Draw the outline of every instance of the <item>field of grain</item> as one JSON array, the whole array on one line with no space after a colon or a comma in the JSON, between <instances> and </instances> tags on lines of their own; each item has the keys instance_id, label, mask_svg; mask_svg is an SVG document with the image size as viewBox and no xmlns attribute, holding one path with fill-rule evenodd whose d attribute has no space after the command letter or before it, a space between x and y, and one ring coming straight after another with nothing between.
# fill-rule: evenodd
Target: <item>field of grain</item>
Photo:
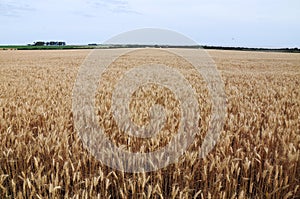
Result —
<instances>
[{"instance_id":1,"label":"field of grain","mask_svg":"<svg viewBox=\"0 0 300 199\"><path fill-rule=\"evenodd\" d=\"M122 74L134 66L148 62L165 64L175 68L183 74L196 91L200 110L199 131L194 142L178 162L160 170L147 173L125 173L110 168L95 159L83 146L74 127L72 108L72 91L79 67L89 53L89 50L39 51L0 51L0 198L279 198L300 198L300 54L227 51L207 51L215 61L224 82L227 99L227 116L220 140L214 149L203 159L198 159L198 151L207 130L211 107L209 96L202 77L196 73L190 64L178 57L167 52L150 49L144 49L121 57L114 62L103 75L96 97L96 106L100 126L106 129L105 133L118 146L134 152L144 152L153 151L165 146L176 132L180 115L178 111L180 104L170 90L153 84L144 87L136 91L130 106L132 113L132 121L139 125L147 123L149 116L148 111L151 105L158 103L166 108L166 124L155 138L145 139L130 137L119 130L110 111L112 90Z\"/></svg>"}]
</instances>

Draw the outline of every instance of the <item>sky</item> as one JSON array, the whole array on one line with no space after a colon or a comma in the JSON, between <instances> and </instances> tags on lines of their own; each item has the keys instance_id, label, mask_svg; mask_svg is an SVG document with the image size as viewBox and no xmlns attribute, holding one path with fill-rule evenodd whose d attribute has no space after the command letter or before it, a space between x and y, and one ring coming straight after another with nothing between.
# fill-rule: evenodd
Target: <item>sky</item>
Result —
<instances>
[{"instance_id":1,"label":"sky","mask_svg":"<svg viewBox=\"0 0 300 199\"><path fill-rule=\"evenodd\" d=\"M114 36L132 30L144 28L156 28L172 30L182 34L194 40L201 45L255 47L268 47L272 48L281 47L300 47L300 0L294 0L172 0L49 0L45 1L39 0L0 0L0 44L28 44L37 41L64 41L70 44L102 43Z\"/></svg>"}]
</instances>

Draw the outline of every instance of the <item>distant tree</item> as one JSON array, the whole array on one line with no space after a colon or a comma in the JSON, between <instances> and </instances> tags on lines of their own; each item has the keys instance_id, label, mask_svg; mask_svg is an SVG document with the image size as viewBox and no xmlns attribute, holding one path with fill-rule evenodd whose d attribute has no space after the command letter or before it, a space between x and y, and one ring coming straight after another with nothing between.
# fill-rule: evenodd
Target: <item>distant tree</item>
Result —
<instances>
[{"instance_id":1,"label":"distant tree","mask_svg":"<svg viewBox=\"0 0 300 199\"><path fill-rule=\"evenodd\" d=\"M57 42L59 46L65 46L67 44L64 42Z\"/></svg>"},{"instance_id":2,"label":"distant tree","mask_svg":"<svg viewBox=\"0 0 300 199\"><path fill-rule=\"evenodd\" d=\"M34 42L34 46L44 46L45 44L45 42L41 41L36 41L38 42Z\"/></svg>"}]
</instances>

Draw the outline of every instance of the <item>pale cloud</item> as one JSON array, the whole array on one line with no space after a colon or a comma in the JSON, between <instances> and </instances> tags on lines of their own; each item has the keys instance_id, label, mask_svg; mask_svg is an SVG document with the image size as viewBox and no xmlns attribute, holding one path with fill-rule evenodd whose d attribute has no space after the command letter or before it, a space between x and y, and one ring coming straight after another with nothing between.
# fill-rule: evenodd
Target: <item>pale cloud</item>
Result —
<instances>
[{"instance_id":1,"label":"pale cloud","mask_svg":"<svg viewBox=\"0 0 300 199\"><path fill-rule=\"evenodd\" d=\"M129 1L123 0L87 0L87 4L92 8L100 9L104 9L111 12L118 13L137 14L142 14L137 11L132 9L131 5L130 5Z\"/></svg>"},{"instance_id":2,"label":"pale cloud","mask_svg":"<svg viewBox=\"0 0 300 199\"><path fill-rule=\"evenodd\" d=\"M0 5L0 16L7 17L17 17L21 16L24 12L32 12L36 9L33 8L28 4L17 1L5 0L1 0Z\"/></svg>"}]
</instances>

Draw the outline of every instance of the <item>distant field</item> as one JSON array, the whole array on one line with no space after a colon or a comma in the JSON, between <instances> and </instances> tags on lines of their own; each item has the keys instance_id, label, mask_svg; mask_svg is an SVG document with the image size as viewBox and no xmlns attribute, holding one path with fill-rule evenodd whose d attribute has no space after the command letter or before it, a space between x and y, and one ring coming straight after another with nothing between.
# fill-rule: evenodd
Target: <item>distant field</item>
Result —
<instances>
[{"instance_id":1,"label":"distant field","mask_svg":"<svg viewBox=\"0 0 300 199\"><path fill-rule=\"evenodd\" d=\"M127 136L118 130L110 111L112 89L122 74L136 65L146 63L162 63L179 70L187 79L196 91L199 104L201 120L199 121L200 129L196 139L188 151L177 163L155 172L140 174L122 173L105 166L93 158L83 146L74 128L72 110L72 91L79 67L90 51L81 49L60 51L54 50L16 51L0 50L0 198L212 198L300 198L300 54L267 52L253 52L208 50L210 56L214 59L224 81L227 98L227 117L220 141L212 152L204 159L197 159L199 147L207 130L211 107L206 85L201 76L197 75L189 63L174 55L158 49L144 49L118 58L103 75L97 94L97 111L99 118L99 125L106 129L106 133L115 144L123 147L130 151L140 152L155 150L167 144L178 127L180 116L176 111L180 105L168 90L151 85L134 93L145 101L133 101L131 105L132 119L138 124L147 123L149 103L160 102L168 108L167 127L154 139L138 139Z\"/></svg>"},{"instance_id":2,"label":"distant field","mask_svg":"<svg viewBox=\"0 0 300 199\"><path fill-rule=\"evenodd\" d=\"M68 49L89 49L94 48L93 46L83 45L75 45L57 46L35 46L19 45L21 46L13 45L8 45L6 46L0 46L0 51L1 49L4 50L51 50Z\"/></svg>"},{"instance_id":3,"label":"distant field","mask_svg":"<svg viewBox=\"0 0 300 199\"><path fill-rule=\"evenodd\" d=\"M178 46L156 45L105 45L77 45L55 46L38 46L18 45L20 46L15 45L11 45L1 46L0 44L0 50L59 50L80 49L96 49L117 48L148 48L146 47L155 48L171 48L169 47L176 48L200 48L200 46ZM201 48L209 50L229 50L246 51L250 51L271 52L276 52L295 53L300 53L300 49L296 48L255 48L237 47L233 47L211 46L201 46Z\"/></svg>"}]
</instances>

